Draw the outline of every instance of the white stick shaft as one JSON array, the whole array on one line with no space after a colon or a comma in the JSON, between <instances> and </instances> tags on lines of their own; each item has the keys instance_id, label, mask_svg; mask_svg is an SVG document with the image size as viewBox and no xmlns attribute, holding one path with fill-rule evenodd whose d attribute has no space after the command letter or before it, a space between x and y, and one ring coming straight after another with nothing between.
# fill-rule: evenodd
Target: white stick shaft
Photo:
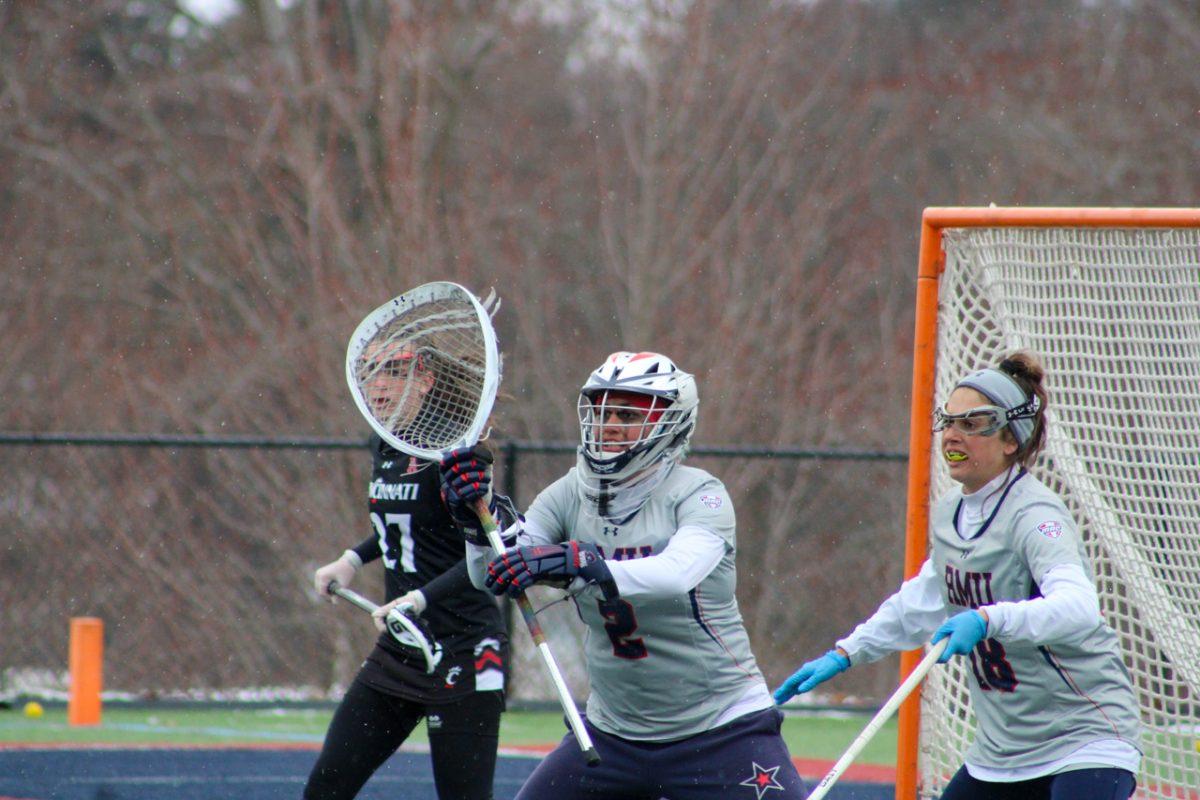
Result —
<instances>
[{"instance_id":1,"label":"white stick shaft","mask_svg":"<svg viewBox=\"0 0 1200 800\"><path fill-rule=\"evenodd\" d=\"M819 800L824 797L848 767L921 681L941 655L950 642L948 638L938 642L912 671L835 764L806 800Z\"/></svg>"},{"instance_id":2,"label":"white stick shaft","mask_svg":"<svg viewBox=\"0 0 1200 800\"><path fill-rule=\"evenodd\" d=\"M501 535L498 529L494 527L485 527L485 531L489 542L493 549L498 554L505 553L505 549Z\"/></svg>"},{"instance_id":3,"label":"white stick shaft","mask_svg":"<svg viewBox=\"0 0 1200 800\"><path fill-rule=\"evenodd\" d=\"M514 599L525 621L531 636L550 674L569 725L590 766L599 762L599 758L556 661L553 656L529 599L522 593ZM505 550L501 536L484 503L480 501L476 508L490 544L497 554L501 553Z\"/></svg>"},{"instance_id":4,"label":"white stick shaft","mask_svg":"<svg viewBox=\"0 0 1200 800\"><path fill-rule=\"evenodd\" d=\"M586 752L593 750L593 744L572 698L569 690L547 643L543 641L538 645L538 649L550 674L569 724L581 749Z\"/></svg>"},{"instance_id":5,"label":"white stick shaft","mask_svg":"<svg viewBox=\"0 0 1200 800\"><path fill-rule=\"evenodd\" d=\"M339 586L334 586L331 590L335 594L363 610L370 612L374 612L378 607L378 605L350 589Z\"/></svg>"}]
</instances>

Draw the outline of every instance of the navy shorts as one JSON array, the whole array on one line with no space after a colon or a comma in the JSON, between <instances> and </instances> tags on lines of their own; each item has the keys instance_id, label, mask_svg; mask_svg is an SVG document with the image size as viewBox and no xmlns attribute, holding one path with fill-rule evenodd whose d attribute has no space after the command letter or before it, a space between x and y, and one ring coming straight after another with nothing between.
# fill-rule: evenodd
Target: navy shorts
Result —
<instances>
[{"instance_id":1,"label":"navy shorts","mask_svg":"<svg viewBox=\"0 0 1200 800\"><path fill-rule=\"evenodd\" d=\"M775 707L746 715L716 729L673 742L646 742L626 739L599 731L584 719L602 763L588 768L572 733L567 735L530 776L517 795L517 800L660 800L804 800L807 793L780 732L783 716Z\"/></svg>"},{"instance_id":2,"label":"navy shorts","mask_svg":"<svg viewBox=\"0 0 1200 800\"><path fill-rule=\"evenodd\" d=\"M1025 781L1008 783L986 782L971 777L963 765L955 775L941 796L942 800L1127 800L1136 789L1136 777L1129 771L1116 768L1081 768Z\"/></svg>"}]
</instances>

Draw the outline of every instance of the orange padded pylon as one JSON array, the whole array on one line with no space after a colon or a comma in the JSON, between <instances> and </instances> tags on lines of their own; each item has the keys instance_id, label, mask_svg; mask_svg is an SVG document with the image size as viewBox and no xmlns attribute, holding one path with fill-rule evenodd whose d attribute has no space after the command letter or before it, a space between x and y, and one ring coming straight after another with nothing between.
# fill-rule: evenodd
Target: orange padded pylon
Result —
<instances>
[{"instance_id":1,"label":"orange padded pylon","mask_svg":"<svg viewBox=\"0 0 1200 800\"><path fill-rule=\"evenodd\" d=\"M69 653L70 684L69 688L68 721L69 725L98 725L101 720L101 702L103 647L103 621L97 618L81 617L71 619Z\"/></svg>"}]
</instances>

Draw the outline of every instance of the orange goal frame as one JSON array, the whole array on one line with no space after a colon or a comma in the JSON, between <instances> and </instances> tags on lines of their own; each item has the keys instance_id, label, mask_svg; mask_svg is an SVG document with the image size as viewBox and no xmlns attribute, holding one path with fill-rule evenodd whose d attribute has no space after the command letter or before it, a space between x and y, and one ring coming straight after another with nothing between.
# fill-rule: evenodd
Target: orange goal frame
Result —
<instances>
[{"instance_id":1,"label":"orange goal frame","mask_svg":"<svg viewBox=\"0 0 1200 800\"><path fill-rule=\"evenodd\" d=\"M941 231L948 228L985 227L1143 227L1151 228L1200 227L1200 208L1060 208L1038 207L929 207L922 215L918 270L910 427L904 578L914 577L927 557L928 527L930 506L932 437L931 426L936 361L939 282L945 265ZM900 707L895 800L917 800L920 693L919 686ZM920 661L924 652L916 650L901 654L900 679L901 683Z\"/></svg>"}]
</instances>

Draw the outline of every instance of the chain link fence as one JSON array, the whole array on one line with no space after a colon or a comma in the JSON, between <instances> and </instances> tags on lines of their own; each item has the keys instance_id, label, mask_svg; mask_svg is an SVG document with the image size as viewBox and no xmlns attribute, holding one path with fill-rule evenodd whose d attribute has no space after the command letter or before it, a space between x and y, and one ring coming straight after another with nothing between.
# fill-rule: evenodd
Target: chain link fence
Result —
<instances>
[{"instance_id":1,"label":"chain link fence","mask_svg":"<svg viewBox=\"0 0 1200 800\"><path fill-rule=\"evenodd\" d=\"M95 616L105 622L104 684L107 698L226 700L336 699L352 677L377 634L365 616L343 603L331 607L314 597L311 572L369 533L363 500L371 467L364 439L35 434L0 434L0 524L4 540L0 561L0 697L66 695L69 618ZM867 615L902 579L905 455L900 452L696 447L688 461L724 479L734 499L739 519L739 600L757 657L769 681L776 682ZM522 506L574 463L574 445L564 442L497 441L499 485ZM533 595L557 659L576 698L586 697L581 625L572 606L551 590L538 589ZM555 695L515 608L509 692L515 703L551 702ZM874 702L894 689L896 664L890 659L848 674L827 702ZM357 589L382 597L382 570L373 563L358 578Z\"/></svg>"}]
</instances>

